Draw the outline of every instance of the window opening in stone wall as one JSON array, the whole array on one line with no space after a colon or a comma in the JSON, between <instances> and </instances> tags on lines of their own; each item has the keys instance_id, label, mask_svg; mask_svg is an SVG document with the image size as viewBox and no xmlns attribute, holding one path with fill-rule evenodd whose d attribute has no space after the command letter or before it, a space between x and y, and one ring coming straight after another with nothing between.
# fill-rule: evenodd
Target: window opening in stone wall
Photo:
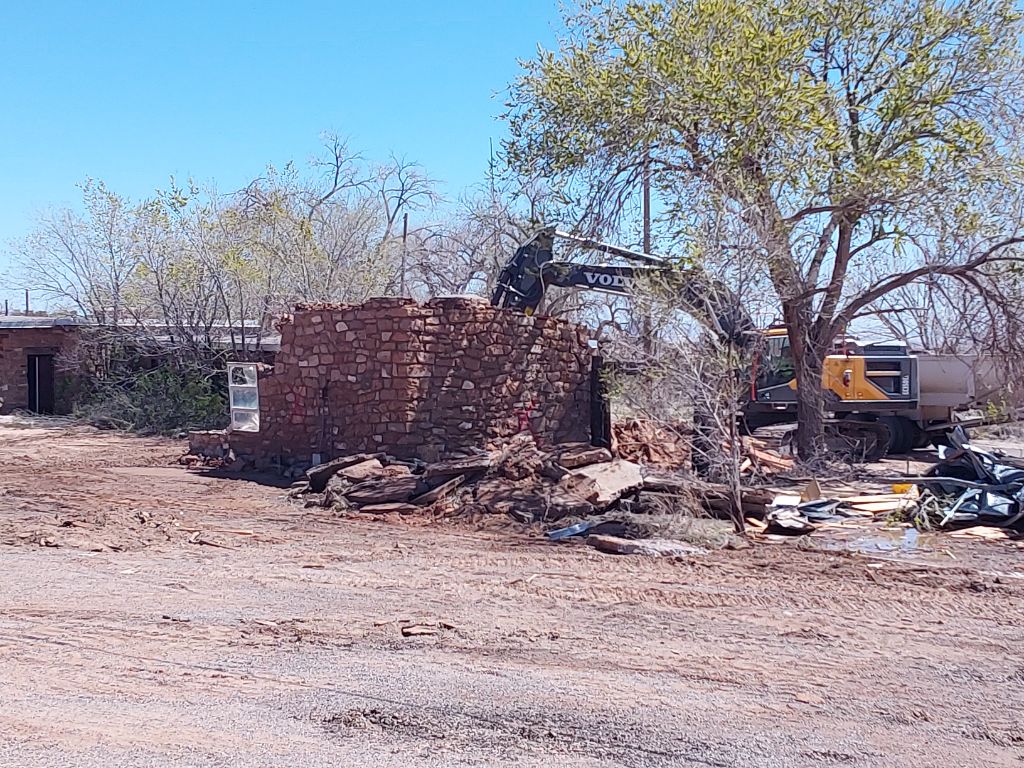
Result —
<instances>
[{"instance_id":1,"label":"window opening in stone wall","mask_svg":"<svg viewBox=\"0 0 1024 768\"><path fill-rule=\"evenodd\" d=\"M229 404L232 430L246 432L259 432L260 426L258 381L256 365L249 363L228 363Z\"/></svg>"}]
</instances>

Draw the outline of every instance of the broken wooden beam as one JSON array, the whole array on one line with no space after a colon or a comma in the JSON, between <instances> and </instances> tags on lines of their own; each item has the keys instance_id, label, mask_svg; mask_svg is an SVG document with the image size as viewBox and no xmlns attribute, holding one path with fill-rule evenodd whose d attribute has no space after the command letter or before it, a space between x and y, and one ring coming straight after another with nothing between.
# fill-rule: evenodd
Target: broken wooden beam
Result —
<instances>
[{"instance_id":1,"label":"broken wooden beam","mask_svg":"<svg viewBox=\"0 0 1024 768\"><path fill-rule=\"evenodd\" d=\"M494 458L490 453L481 455L459 458L432 463L425 470L423 476L425 480L446 480L461 475L469 477L485 472L493 466Z\"/></svg>"},{"instance_id":2,"label":"broken wooden beam","mask_svg":"<svg viewBox=\"0 0 1024 768\"><path fill-rule=\"evenodd\" d=\"M606 508L627 494L640 489L644 484L644 479L640 465L621 459L615 459L609 462L582 467L573 471L561 481L562 485L583 497L599 509Z\"/></svg>"},{"instance_id":3,"label":"broken wooden beam","mask_svg":"<svg viewBox=\"0 0 1024 768\"><path fill-rule=\"evenodd\" d=\"M384 454L373 454L361 453L337 458L310 468L305 473L309 483L310 491L317 493L322 492L326 487L328 480L336 474L339 470L365 461L372 458L382 459Z\"/></svg>"},{"instance_id":4,"label":"broken wooden beam","mask_svg":"<svg viewBox=\"0 0 1024 768\"><path fill-rule=\"evenodd\" d=\"M415 505L426 506L432 504L453 491L465 482L466 475L460 475L445 482L421 495L411 499L411 503Z\"/></svg>"},{"instance_id":5,"label":"broken wooden beam","mask_svg":"<svg viewBox=\"0 0 1024 768\"><path fill-rule=\"evenodd\" d=\"M698 555L704 555L708 553L706 549L680 541L660 538L638 539L628 539L605 535L591 535L586 538L587 543L602 552L613 554L628 555L643 555L657 557L686 557Z\"/></svg>"},{"instance_id":6,"label":"broken wooden beam","mask_svg":"<svg viewBox=\"0 0 1024 768\"><path fill-rule=\"evenodd\" d=\"M406 476L371 480L357 484L343 493L344 498L350 503L357 506L395 502L404 502L428 490L426 485L418 476Z\"/></svg>"}]
</instances>

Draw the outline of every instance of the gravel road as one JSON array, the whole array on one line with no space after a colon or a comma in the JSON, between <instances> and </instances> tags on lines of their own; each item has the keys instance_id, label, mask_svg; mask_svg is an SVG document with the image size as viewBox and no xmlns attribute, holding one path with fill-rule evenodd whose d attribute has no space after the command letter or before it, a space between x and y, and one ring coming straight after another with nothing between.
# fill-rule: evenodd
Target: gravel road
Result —
<instances>
[{"instance_id":1,"label":"gravel road","mask_svg":"<svg viewBox=\"0 0 1024 768\"><path fill-rule=\"evenodd\" d=\"M200 476L171 465L178 445L50 424L26 429L0 425L0 679L0 765L7 766L629 766L1003 766L1024 761L1024 662L1019 647L1024 616L1024 553L1011 544L950 541L948 551L926 561L895 562L767 544L678 563L604 555L578 545L553 546L512 528L479 530L426 522L376 523L339 519L293 506L276 487ZM413 624L433 634L402 635Z\"/></svg>"}]
</instances>

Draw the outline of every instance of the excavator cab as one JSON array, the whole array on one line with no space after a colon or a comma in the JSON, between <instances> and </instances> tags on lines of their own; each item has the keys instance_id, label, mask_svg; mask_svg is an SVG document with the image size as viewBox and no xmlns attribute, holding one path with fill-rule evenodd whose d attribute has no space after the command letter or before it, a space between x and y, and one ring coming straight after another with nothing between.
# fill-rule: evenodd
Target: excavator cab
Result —
<instances>
[{"instance_id":1,"label":"excavator cab","mask_svg":"<svg viewBox=\"0 0 1024 768\"><path fill-rule=\"evenodd\" d=\"M753 363L753 374L752 399L756 401L758 392L767 392L781 386L788 386L795 378L795 369L788 336L784 327L771 327L764 334L762 345L755 355Z\"/></svg>"}]
</instances>

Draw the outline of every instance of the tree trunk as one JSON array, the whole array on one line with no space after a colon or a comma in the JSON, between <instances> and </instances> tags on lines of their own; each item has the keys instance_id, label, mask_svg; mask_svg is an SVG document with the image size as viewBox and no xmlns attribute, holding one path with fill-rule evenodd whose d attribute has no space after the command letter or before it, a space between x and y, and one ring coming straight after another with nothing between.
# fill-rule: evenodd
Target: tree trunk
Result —
<instances>
[{"instance_id":1,"label":"tree trunk","mask_svg":"<svg viewBox=\"0 0 1024 768\"><path fill-rule=\"evenodd\" d=\"M797 423L796 442L797 454L802 461L810 461L820 456L826 451L824 431L825 427L824 398L822 383L822 373L823 367L821 359L812 354L804 357L804 364L795 366L795 372L797 383Z\"/></svg>"},{"instance_id":2,"label":"tree trunk","mask_svg":"<svg viewBox=\"0 0 1024 768\"><path fill-rule=\"evenodd\" d=\"M810 320L811 310L809 302L784 303L783 309L793 360L796 383L797 417L796 447L799 458L804 461L812 461L826 451L824 431L825 427L824 396L822 382L824 351L812 336L812 329Z\"/></svg>"}]
</instances>

